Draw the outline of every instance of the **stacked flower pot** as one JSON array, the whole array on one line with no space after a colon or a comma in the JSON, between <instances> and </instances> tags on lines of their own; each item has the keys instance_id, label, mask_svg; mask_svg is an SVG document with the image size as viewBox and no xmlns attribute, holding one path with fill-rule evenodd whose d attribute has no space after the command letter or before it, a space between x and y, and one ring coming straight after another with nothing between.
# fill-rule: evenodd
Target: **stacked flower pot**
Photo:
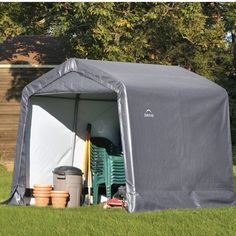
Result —
<instances>
[{"instance_id":1,"label":"stacked flower pot","mask_svg":"<svg viewBox=\"0 0 236 236\"><path fill-rule=\"evenodd\" d=\"M33 195L35 198L35 206L38 207L46 207L49 203L50 197L51 195L52 185L48 184L35 184L33 190Z\"/></svg>"},{"instance_id":2,"label":"stacked flower pot","mask_svg":"<svg viewBox=\"0 0 236 236\"><path fill-rule=\"evenodd\" d=\"M52 191L52 185L48 184L35 184L33 190L33 195L35 198L35 206L38 207L45 207L49 205L50 199L51 198L53 208L65 208L66 206L69 195L68 192L64 191Z\"/></svg>"},{"instance_id":3,"label":"stacked flower pot","mask_svg":"<svg viewBox=\"0 0 236 236\"><path fill-rule=\"evenodd\" d=\"M69 196L68 192L64 191L51 191L52 204L53 208L65 208L66 204L67 204L67 200Z\"/></svg>"}]
</instances>

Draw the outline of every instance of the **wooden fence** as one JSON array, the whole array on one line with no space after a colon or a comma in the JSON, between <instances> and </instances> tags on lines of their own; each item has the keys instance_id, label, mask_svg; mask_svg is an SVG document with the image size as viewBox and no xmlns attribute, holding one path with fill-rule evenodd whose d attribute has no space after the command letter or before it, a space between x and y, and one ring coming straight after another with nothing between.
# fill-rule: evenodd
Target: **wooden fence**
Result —
<instances>
[{"instance_id":1,"label":"wooden fence","mask_svg":"<svg viewBox=\"0 0 236 236\"><path fill-rule=\"evenodd\" d=\"M19 117L21 92L24 86L50 69L46 68L0 68L0 161L13 160L15 156L15 151L17 134Z\"/></svg>"}]
</instances>

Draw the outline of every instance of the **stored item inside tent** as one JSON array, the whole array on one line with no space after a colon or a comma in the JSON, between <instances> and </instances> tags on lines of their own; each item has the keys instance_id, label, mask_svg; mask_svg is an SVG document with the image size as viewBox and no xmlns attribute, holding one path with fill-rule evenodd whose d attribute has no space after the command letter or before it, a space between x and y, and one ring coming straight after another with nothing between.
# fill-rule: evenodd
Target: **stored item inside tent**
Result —
<instances>
[{"instance_id":1,"label":"stored item inside tent","mask_svg":"<svg viewBox=\"0 0 236 236\"><path fill-rule=\"evenodd\" d=\"M92 176L93 198L93 203L96 204L98 203L99 189L100 185L104 184L107 199L112 199L112 190L113 185L125 185L125 177L124 158L122 152L119 147L114 145L111 141L105 138L99 137L95 138L91 138L91 151L90 155L91 159L91 172Z\"/></svg>"},{"instance_id":2,"label":"stored item inside tent","mask_svg":"<svg viewBox=\"0 0 236 236\"><path fill-rule=\"evenodd\" d=\"M75 59L69 59L25 87L22 94L21 108L16 153L13 182L9 203L19 205L27 204L25 197L27 187L32 189L32 184L39 181L43 183L52 181L52 170L58 166L67 165L81 168L84 153L87 122L92 124L92 137L104 137L119 145L119 136L121 137L125 174L126 196L129 212L174 208L220 207L236 205L233 180L228 96L226 91L221 87L203 77L177 66L170 66Z\"/></svg>"}]
</instances>

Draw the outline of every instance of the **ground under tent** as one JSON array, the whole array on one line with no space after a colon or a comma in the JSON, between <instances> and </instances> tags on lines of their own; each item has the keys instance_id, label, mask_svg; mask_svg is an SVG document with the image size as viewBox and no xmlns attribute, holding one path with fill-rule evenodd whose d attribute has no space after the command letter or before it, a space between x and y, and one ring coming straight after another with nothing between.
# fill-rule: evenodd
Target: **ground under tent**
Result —
<instances>
[{"instance_id":1,"label":"ground under tent","mask_svg":"<svg viewBox=\"0 0 236 236\"><path fill-rule=\"evenodd\" d=\"M25 190L32 187L33 182L43 181L48 182L55 167L61 165L72 165L80 167L86 125L89 121L93 124L92 136L105 136L117 144L120 136L125 160L126 194L129 212L171 208L217 207L235 205L235 197L233 187L232 160L228 104L228 96L224 89L210 81L196 74L182 68L174 66L167 66L74 59L70 59L25 87L23 91L12 189L9 204L26 205Z\"/></svg>"}]
</instances>

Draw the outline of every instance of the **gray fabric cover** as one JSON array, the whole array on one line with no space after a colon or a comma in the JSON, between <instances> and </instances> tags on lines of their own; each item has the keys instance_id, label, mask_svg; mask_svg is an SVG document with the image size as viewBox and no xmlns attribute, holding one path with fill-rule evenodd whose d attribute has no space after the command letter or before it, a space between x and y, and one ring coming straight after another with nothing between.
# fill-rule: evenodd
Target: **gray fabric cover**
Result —
<instances>
[{"instance_id":1,"label":"gray fabric cover","mask_svg":"<svg viewBox=\"0 0 236 236\"><path fill-rule=\"evenodd\" d=\"M235 204L235 197L233 187L232 160L228 100L226 91L214 83L192 72L176 66L167 66L87 60L77 59L70 59L34 81L24 88L22 98L13 183L11 194L10 204L24 204L23 198L25 191L26 173L25 160L27 139L25 135L29 98L34 95L68 93L81 93L107 92L112 91L117 93L117 98L125 163L126 180L128 207L129 212L171 208L189 208L231 206Z\"/></svg>"}]
</instances>

